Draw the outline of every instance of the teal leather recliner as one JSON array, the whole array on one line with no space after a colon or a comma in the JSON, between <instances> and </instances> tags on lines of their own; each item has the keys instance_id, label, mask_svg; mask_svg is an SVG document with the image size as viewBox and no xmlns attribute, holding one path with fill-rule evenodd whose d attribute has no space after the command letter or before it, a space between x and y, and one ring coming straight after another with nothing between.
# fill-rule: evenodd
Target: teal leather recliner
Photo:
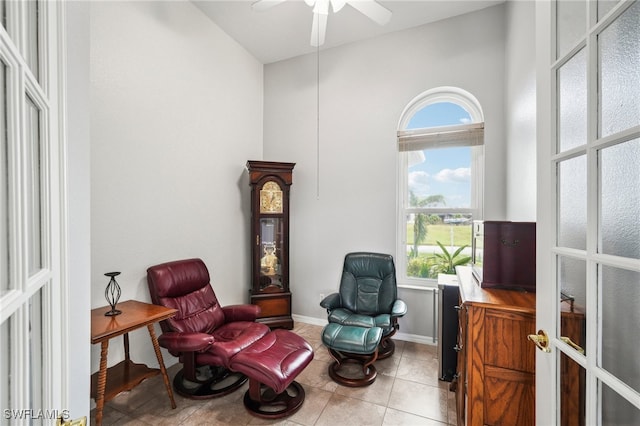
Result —
<instances>
[{"instance_id":1,"label":"teal leather recliner","mask_svg":"<svg viewBox=\"0 0 640 426\"><path fill-rule=\"evenodd\" d=\"M353 252L345 256L339 292L331 294L322 300L320 305L327 310L329 323L361 327L380 327L382 331L382 337L378 349L378 359L388 358L395 352L395 345L391 338L399 328L398 319L406 314L407 306L403 301L397 298L397 287L394 261L392 255L366 252Z\"/></svg>"}]
</instances>

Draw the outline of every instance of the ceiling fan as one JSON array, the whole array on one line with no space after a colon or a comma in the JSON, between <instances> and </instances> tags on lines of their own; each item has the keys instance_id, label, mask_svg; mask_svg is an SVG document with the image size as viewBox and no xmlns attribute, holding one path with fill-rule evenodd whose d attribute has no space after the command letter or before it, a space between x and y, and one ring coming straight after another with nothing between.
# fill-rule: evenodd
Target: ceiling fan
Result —
<instances>
[{"instance_id":1,"label":"ceiling fan","mask_svg":"<svg viewBox=\"0 0 640 426\"><path fill-rule=\"evenodd\" d=\"M306 4L313 8L313 18L310 44L315 47L324 44L330 4L334 14L339 11L347 4L380 25L384 25L389 22L392 12L380 4L375 0L304 0ZM252 4L252 8L257 11L262 11L281 3L287 0L259 0Z\"/></svg>"}]
</instances>

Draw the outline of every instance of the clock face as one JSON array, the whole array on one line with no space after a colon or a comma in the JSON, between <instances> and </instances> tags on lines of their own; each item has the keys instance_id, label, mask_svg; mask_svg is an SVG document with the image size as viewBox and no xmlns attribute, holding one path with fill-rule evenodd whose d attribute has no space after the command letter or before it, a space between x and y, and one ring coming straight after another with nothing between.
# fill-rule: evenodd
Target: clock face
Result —
<instances>
[{"instance_id":1,"label":"clock face","mask_svg":"<svg viewBox=\"0 0 640 426\"><path fill-rule=\"evenodd\" d=\"M265 183L260 191L260 213L283 213L283 193L279 185L273 181L269 181Z\"/></svg>"}]
</instances>

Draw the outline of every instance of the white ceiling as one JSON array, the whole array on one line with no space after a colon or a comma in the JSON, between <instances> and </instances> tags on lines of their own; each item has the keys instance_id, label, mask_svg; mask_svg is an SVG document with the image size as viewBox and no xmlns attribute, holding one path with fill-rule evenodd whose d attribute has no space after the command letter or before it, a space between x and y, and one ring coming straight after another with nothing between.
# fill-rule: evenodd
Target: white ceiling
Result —
<instances>
[{"instance_id":1,"label":"white ceiling","mask_svg":"<svg viewBox=\"0 0 640 426\"><path fill-rule=\"evenodd\" d=\"M251 5L255 0L192 0L197 7L227 33L263 63L270 63L317 51L310 44L311 27L313 14L312 9L301 0L289 0L260 12L252 10ZM393 14L389 23L383 27L378 25L347 4L337 15L330 11L328 21L326 39L323 49L370 38L383 34L417 26L492 6L503 2L504 0L379 0L380 4L391 10Z\"/></svg>"}]
</instances>

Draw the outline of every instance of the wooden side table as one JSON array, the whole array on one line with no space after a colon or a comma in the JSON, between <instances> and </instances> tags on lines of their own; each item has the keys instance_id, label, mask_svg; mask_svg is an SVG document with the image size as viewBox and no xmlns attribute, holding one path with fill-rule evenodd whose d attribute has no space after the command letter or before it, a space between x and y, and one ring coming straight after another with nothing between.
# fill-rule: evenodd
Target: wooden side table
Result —
<instances>
[{"instance_id":1,"label":"wooden side table","mask_svg":"<svg viewBox=\"0 0 640 426\"><path fill-rule=\"evenodd\" d=\"M91 313L91 344L101 343L100 370L91 376L91 396L96 400L96 425L100 426L102 422L104 403L112 399L121 392L131 390L145 379L158 374L162 374L172 408L176 408L176 404L155 333L154 323L173 317L177 311L173 309L132 300L118 303L118 308L123 313L116 316L105 316L104 313L110 310L109 306L93 309ZM132 362L129 355L129 340L128 333L144 326L148 329L160 368L150 368L145 365ZM123 334L125 354L125 360L107 369L107 356L109 340Z\"/></svg>"}]
</instances>

